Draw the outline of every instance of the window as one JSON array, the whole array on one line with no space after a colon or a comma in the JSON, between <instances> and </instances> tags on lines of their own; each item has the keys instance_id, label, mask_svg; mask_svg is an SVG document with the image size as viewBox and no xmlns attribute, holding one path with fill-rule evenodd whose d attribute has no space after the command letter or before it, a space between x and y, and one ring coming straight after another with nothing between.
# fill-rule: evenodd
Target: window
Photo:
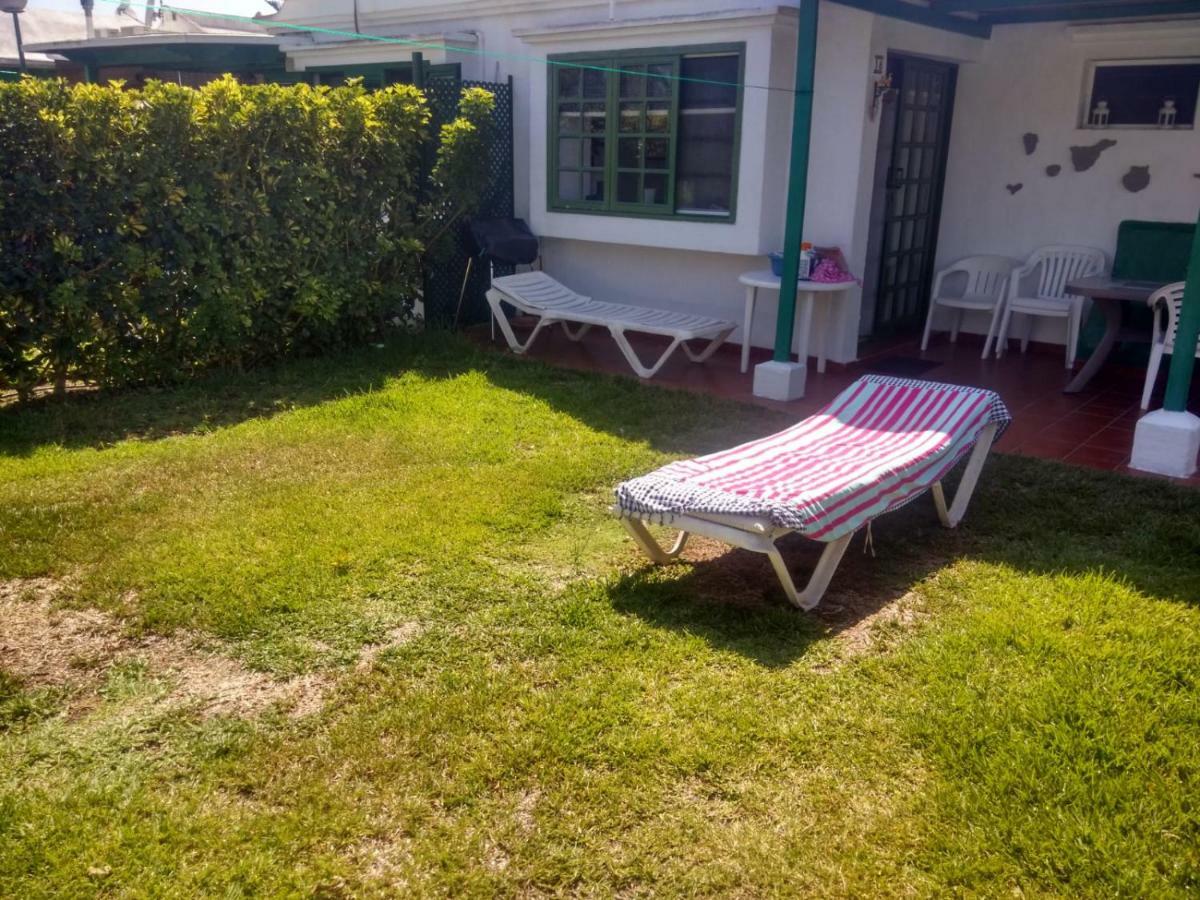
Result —
<instances>
[{"instance_id":1,"label":"window","mask_svg":"<svg viewBox=\"0 0 1200 900\"><path fill-rule=\"evenodd\" d=\"M550 74L550 153L549 204L552 209L629 215L670 216L732 222L735 199L742 56L740 46L554 59Z\"/></svg>"},{"instance_id":2,"label":"window","mask_svg":"<svg viewBox=\"0 0 1200 900\"><path fill-rule=\"evenodd\" d=\"M1131 60L1095 62L1091 66L1087 83L1088 95L1085 99L1083 122L1084 127L1133 128L1178 128L1189 129L1194 127L1200 90L1200 59L1172 59L1168 60Z\"/></svg>"}]
</instances>

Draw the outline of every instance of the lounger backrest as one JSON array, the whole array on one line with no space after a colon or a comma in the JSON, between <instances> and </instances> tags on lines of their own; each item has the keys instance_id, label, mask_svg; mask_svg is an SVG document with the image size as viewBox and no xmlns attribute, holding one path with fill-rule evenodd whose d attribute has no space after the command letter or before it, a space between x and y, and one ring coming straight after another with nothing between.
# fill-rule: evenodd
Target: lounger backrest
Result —
<instances>
[{"instance_id":1,"label":"lounger backrest","mask_svg":"<svg viewBox=\"0 0 1200 900\"><path fill-rule=\"evenodd\" d=\"M513 300L516 305L525 307L527 311L545 310L550 311L582 311L593 303L590 299L571 290L547 274L541 271L522 273L493 279L493 287Z\"/></svg>"}]
</instances>

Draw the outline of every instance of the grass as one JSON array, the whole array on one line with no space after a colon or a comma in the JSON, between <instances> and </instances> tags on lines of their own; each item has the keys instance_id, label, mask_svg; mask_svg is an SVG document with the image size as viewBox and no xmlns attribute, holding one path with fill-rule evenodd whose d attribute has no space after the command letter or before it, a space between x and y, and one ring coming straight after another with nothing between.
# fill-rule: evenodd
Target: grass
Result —
<instances>
[{"instance_id":1,"label":"grass","mask_svg":"<svg viewBox=\"0 0 1200 900\"><path fill-rule=\"evenodd\" d=\"M764 562L704 545L693 564L650 571L604 512L611 485L674 456L701 452L780 427L775 413L485 354L449 337L433 336L359 354L181 387L0 411L0 584L55 584L54 616L102 616L124 647L143 647L167 634L279 681L307 674L326 686L315 711L212 715L170 697L179 672L124 656L70 659L65 682L0 672L0 896L695 894L1188 896L1200 889L1200 492L1007 456L994 457L964 528L945 533L922 502L877 522L874 560L856 545L817 616L789 611ZM789 552L798 567L815 558L802 544Z\"/></svg>"}]
</instances>

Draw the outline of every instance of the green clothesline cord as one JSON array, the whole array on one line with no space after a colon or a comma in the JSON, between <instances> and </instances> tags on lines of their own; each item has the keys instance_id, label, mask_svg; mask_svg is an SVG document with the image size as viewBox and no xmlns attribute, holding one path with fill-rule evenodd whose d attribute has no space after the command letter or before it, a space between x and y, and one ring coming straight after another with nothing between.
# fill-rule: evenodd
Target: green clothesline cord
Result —
<instances>
[{"instance_id":1,"label":"green clothesline cord","mask_svg":"<svg viewBox=\"0 0 1200 900\"><path fill-rule=\"evenodd\" d=\"M449 47L443 43L436 43L411 39L373 35L359 32L302 25L269 19L213 12L170 5L155 5L124 0L98 0L98 2L127 7L137 7L177 13L191 17L220 19L300 32L403 46L415 50L435 50L456 52L480 57L529 62L546 66L682 82L743 90L776 91L789 94L794 93L792 88L750 84L681 76L672 74L653 74L614 67L550 59L531 55L502 53L459 47Z\"/></svg>"}]
</instances>

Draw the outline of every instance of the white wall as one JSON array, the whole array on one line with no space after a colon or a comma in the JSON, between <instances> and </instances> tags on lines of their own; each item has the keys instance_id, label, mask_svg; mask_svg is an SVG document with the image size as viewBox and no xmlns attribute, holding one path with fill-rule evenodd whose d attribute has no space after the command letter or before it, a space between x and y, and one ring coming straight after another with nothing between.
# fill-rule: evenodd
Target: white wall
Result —
<instances>
[{"instance_id":1,"label":"white wall","mask_svg":"<svg viewBox=\"0 0 1200 900\"><path fill-rule=\"evenodd\" d=\"M1081 27L1053 24L996 27L979 64L961 67L953 127L938 256L940 265L972 253L997 253L1023 258L1041 244L1068 243L1095 246L1113 254L1118 223L1127 218L1195 222L1200 202L1200 131L1111 130L1104 132L1078 128L1086 64L1089 60L1200 56L1200 27L1179 22L1152 26L1135 24ZM1090 145L1105 137L1117 141L1086 173L1074 172L1068 148L1072 145ZM1138 194L1127 192L1120 181L1131 165L1150 165L1151 185ZM1059 322L1041 322L1034 338L1063 344L1066 330ZM1021 139L1026 131L1039 134L1037 153L1027 157ZM1052 163L1063 166L1058 177L1048 177L1044 169ZM971 330L986 331L986 318L967 323ZM1024 184L1019 192L1010 196L1006 184Z\"/></svg>"}]
</instances>

